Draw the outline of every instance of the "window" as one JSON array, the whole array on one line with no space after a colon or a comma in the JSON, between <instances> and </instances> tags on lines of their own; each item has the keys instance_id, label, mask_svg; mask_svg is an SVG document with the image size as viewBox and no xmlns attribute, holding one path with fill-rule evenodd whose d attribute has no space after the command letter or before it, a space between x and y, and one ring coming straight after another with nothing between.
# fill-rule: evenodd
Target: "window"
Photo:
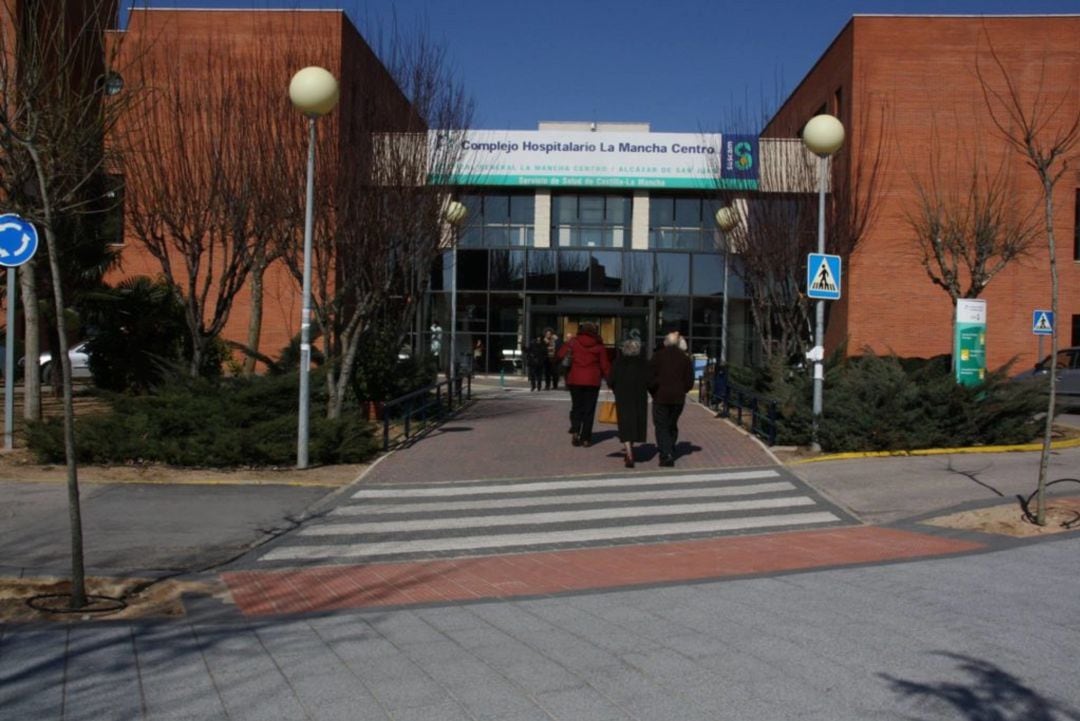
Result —
<instances>
[{"instance_id":1,"label":"window","mask_svg":"<svg viewBox=\"0 0 1080 721\"><path fill-rule=\"evenodd\" d=\"M656 258L656 288L658 293L665 296L688 296L690 289L689 264L690 258L689 254L673 253L657 253Z\"/></svg>"},{"instance_id":2,"label":"window","mask_svg":"<svg viewBox=\"0 0 1080 721\"><path fill-rule=\"evenodd\" d=\"M624 292L635 294L650 294L654 293L653 254L646 252L629 252L624 254Z\"/></svg>"},{"instance_id":3,"label":"window","mask_svg":"<svg viewBox=\"0 0 1080 721\"><path fill-rule=\"evenodd\" d=\"M650 198L650 219L649 242L651 248L669 250L712 250L716 233L714 215L720 204L718 200L700 197L655 195Z\"/></svg>"},{"instance_id":4,"label":"window","mask_svg":"<svg viewBox=\"0 0 1080 721\"><path fill-rule=\"evenodd\" d=\"M504 248L510 246L531 246L534 238L534 214L535 198L532 193L497 193L493 194L465 194L458 199L468 208L468 214L460 232L460 243L462 247Z\"/></svg>"},{"instance_id":5,"label":"window","mask_svg":"<svg viewBox=\"0 0 1080 721\"><path fill-rule=\"evenodd\" d=\"M527 263L526 284L529 291L544 290L556 290L556 252L551 250L528 250Z\"/></svg>"},{"instance_id":6,"label":"window","mask_svg":"<svg viewBox=\"0 0 1080 721\"><path fill-rule=\"evenodd\" d=\"M631 197L616 195L575 195L566 194L552 196L552 235L559 247L624 247L629 232L632 203Z\"/></svg>"},{"instance_id":7,"label":"window","mask_svg":"<svg viewBox=\"0 0 1080 721\"><path fill-rule=\"evenodd\" d=\"M1071 341L1070 345L1075 346L1080 346L1080 315L1072 315L1071 332Z\"/></svg>"}]
</instances>

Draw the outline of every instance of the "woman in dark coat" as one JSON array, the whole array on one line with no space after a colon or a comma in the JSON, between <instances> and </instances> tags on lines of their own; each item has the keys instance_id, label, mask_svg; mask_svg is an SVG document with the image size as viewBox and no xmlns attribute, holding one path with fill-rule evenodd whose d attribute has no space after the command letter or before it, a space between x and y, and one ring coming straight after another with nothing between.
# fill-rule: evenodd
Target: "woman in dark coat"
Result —
<instances>
[{"instance_id":1,"label":"woman in dark coat","mask_svg":"<svg viewBox=\"0 0 1080 721\"><path fill-rule=\"evenodd\" d=\"M567 355L571 355L570 365L566 378L566 386L571 393L570 431L573 435L572 445L590 447L596 405L602 380L610 376L611 365L595 324L587 322L580 325L576 336L564 343L556 353L556 359L561 362Z\"/></svg>"},{"instance_id":2,"label":"woman in dark coat","mask_svg":"<svg viewBox=\"0 0 1080 721\"><path fill-rule=\"evenodd\" d=\"M608 386L614 391L618 420L618 438L624 444L625 456L624 461L627 468L634 468L634 443L647 441L648 386L651 379L650 367L641 353L641 342L630 338L622 344L621 355L613 365Z\"/></svg>"}]
</instances>

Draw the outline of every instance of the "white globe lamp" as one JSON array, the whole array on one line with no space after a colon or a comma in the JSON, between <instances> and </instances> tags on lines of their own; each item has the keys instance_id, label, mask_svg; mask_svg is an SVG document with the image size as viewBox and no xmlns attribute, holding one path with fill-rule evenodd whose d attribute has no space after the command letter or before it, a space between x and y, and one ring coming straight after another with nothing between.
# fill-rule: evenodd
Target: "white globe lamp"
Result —
<instances>
[{"instance_id":1,"label":"white globe lamp","mask_svg":"<svg viewBox=\"0 0 1080 721\"><path fill-rule=\"evenodd\" d=\"M335 106L339 98L339 84L332 74L326 69L316 66L310 66L302 69L294 74L289 85L289 97L295 107L308 116L321 116L330 112Z\"/></svg>"}]
</instances>

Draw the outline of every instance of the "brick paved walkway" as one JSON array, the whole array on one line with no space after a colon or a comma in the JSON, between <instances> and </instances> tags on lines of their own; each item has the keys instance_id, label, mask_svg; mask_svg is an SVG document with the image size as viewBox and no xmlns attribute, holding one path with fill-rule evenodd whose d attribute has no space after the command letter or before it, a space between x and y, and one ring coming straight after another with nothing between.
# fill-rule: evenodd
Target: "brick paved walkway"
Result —
<instances>
[{"instance_id":1,"label":"brick paved walkway","mask_svg":"<svg viewBox=\"0 0 1080 721\"><path fill-rule=\"evenodd\" d=\"M246 615L285 614L381 606L393 606L529 596L594 589L723 578L944 555L981 549L981 544L894 529L851 527L845 528L618 547L447 560L326 567L280 571L243 571L222 574L238 607Z\"/></svg>"},{"instance_id":2,"label":"brick paved walkway","mask_svg":"<svg viewBox=\"0 0 1080 721\"><path fill-rule=\"evenodd\" d=\"M920 532L864 525L695 539L467 557L336 564L296 561L291 568L246 570L244 562L222 575L238 608L246 615L283 614L533 596L588 590L737 577L964 553L984 548L981 543ZM656 473L658 459L653 444L640 446L638 467L632 472L622 467L622 450L612 426L597 426L591 448L572 447L567 431L570 402L565 391L533 393L497 387L481 390L479 400L443 427L382 459L361 481L362 485L444 482ZM695 403L688 403L680 423L680 444L676 470L776 468L775 460L760 443Z\"/></svg>"},{"instance_id":3,"label":"brick paved walkway","mask_svg":"<svg viewBox=\"0 0 1080 721\"><path fill-rule=\"evenodd\" d=\"M623 470L622 451L614 426L595 424L592 448L572 447L568 433L569 395L564 389L531 394L514 390L481 398L461 415L405 450L392 453L363 478L365 483L411 482L421 479L432 480L432 469L438 469L441 481L597 474ZM692 469L771 466L776 463L760 443L695 403L688 403L680 420L679 469ZM636 465L636 472L656 472L658 459L655 447L651 442L638 447L639 459L649 459ZM648 439L653 440L651 420Z\"/></svg>"}]
</instances>

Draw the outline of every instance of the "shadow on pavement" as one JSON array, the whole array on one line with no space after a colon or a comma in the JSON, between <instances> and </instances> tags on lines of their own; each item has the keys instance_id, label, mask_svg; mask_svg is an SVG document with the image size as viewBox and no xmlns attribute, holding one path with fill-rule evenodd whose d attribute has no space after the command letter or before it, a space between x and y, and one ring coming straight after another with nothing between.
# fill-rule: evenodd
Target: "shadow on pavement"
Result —
<instances>
[{"instance_id":1,"label":"shadow on pavement","mask_svg":"<svg viewBox=\"0 0 1080 721\"><path fill-rule=\"evenodd\" d=\"M893 691L902 698L919 702L930 702L937 706L948 706L960 715L955 716L950 714L948 718L962 718L971 721L1080 721L1080 709L1065 705L1045 697L1016 677L991 662L965 655L938 651L936 655L955 661L959 670L971 677L968 683L947 682L927 683L902 679L886 674L878 674L888 681Z\"/></svg>"}]
</instances>

